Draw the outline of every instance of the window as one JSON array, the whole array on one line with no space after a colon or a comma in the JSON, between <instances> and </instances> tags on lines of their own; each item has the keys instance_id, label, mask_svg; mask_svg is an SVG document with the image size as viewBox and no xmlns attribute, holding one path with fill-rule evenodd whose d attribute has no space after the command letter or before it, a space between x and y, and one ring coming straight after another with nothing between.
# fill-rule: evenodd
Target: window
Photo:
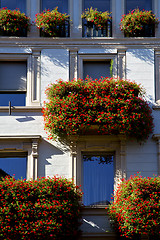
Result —
<instances>
[{"instance_id":1,"label":"window","mask_svg":"<svg viewBox=\"0 0 160 240\"><path fill-rule=\"evenodd\" d=\"M10 101L13 106L25 106L26 104L26 100L27 80L27 62L25 61L0 61L0 80L1 78L0 85L0 106L8 106Z\"/></svg>"},{"instance_id":2,"label":"window","mask_svg":"<svg viewBox=\"0 0 160 240\"><path fill-rule=\"evenodd\" d=\"M50 9L50 10L55 8L58 7L58 11L62 13L68 13L68 0L42 0L41 3L41 9L42 11L46 9Z\"/></svg>"},{"instance_id":3,"label":"window","mask_svg":"<svg viewBox=\"0 0 160 240\"><path fill-rule=\"evenodd\" d=\"M96 54L92 53L88 54L85 50L83 52L79 52L78 59L78 77L81 78L85 79L87 75L93 79L100 79L102 75L102 77L117 77L117 55L116 53L110 54Z\"/></svg>"},{"instance_id":4,"label":"window","mask_svg":"<svg viewBox=\"0 0 160 240\"><path fill-rule=\"evenodd\" d=\"M122 178L126 178L126 140L125 136L101 135L91 135L87 134L85 135L73 138L70 143L72 160L71 163L71 176L74 180L76 185L82 185L83 197L83 203L87 206L105 205L111 200L111 195L118 185Z\"/></svg>"},{"instance_id":5,"label":"window","mask_svg":"<svg viewBox=\"0 0 160 240\"><path fill-rule=\"evenodd\" d=\"M0 177L8 175L13 176L13 174L15 174L15 178L18 179L25 178L29 180L30 179L37 179L38 169L38 147L41 136L39 135L25 135L17 136L19 135L13 136L14 135L10 136L0 136Z\"/></svg>"},{"instance_id":6,"label":"window","mask_svg":"<svg viewBox=\"0 0 160 240\"><path fill-rule=\"evenodd\" d=\"M134 10L132 9L139 8L141 10L152 10L152 0L126 0L126 13L129 13L127 12Z\"/></svg>"},{"instance_id":7,"label":"window","mask_svg":"<svg viewBox=\"0 0 160 240\"><path fill-rule=\"evenodd\" d=\"M104 12L105 11L109 11L110 13L110 0L83 0L83 9L86 9L92 7L92 8L96 8L100 11Z\"/></svg>"},{"instance_id":8,"label":"window","mask_svg":"<svg viewBox=\"0 0 160 240\"><path fill-rule=\"evenodd\" d=\"M2 154L0 154L0 177L3 176L8 175L12 177L13 175L15 178L16 179L22 179L26 178L27 166L27 153L23 152L19 153L13 152L12 153Z\"/></svg>"},{"instance_id":9,"label":"window","mask_svg":"<svg viewBox=\"0 0 160 240\"><path fill-rule=\"evenodd\" d=\"M83 156L83 191L84 193L83 202L85 206L98 205L106 205L110 202L112 194L113 194L114 182L114 154L112 153L100 153L96 152L98 153L84 153Z\"/></svg>"},{"instance_id":10,"label":"window","mask_svg":"<svg viewBox=\"0 0 160 240\"><path fill-rule=\"evenodd\" d=\"M0 2L0 6L1 8L6 7L9 9L13 10L17 8L18 9L22 12L26 13L26 0L1 0Z\"/></svg>"},{"instance_id":11,"label":"window","mask_svg":"<svg viewBox=\"0 0 160 240\"><path fill-rule=\"evenodd\" d=\"M83 64L83 79L85 79L87 75L93 79L99 79L102 77L100 76L105 77L110 77L110 72L111 62L109 61L84 61Z\"/></svg>"}]
</instances>

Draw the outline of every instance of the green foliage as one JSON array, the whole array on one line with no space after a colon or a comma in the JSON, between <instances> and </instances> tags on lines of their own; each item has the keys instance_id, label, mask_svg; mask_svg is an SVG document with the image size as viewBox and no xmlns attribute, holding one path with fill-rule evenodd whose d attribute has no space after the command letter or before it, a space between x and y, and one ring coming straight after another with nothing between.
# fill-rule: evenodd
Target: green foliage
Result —
<instances>
[{"instance_id":1,"label":"green foliage","mask_svg":"<svg viewBox=\"0 0 160 240\"><path fill-rule=\"evenodd\" d=\"M2 8L4 9L0 9L0 30L3 35L20 36L22 36L29 31L30 25L30 19L23 13L22 13L18 10L10 10L6 8Z\"/></svg>"},{"instance_id":2,"label":"green foliage","mask_svg":"<svg viewBox=\"0 0 160 240\"><path fill-rule=\"evenodd\" d=\"M51 240L55 239L57 240L76 239L78 233L78 229L80 217L80 205L81 193L80 189L66 179L56 177L52 178L42 178L34 181L16 180L13 178L6 178L0 181L0 239L3 240Z\"/></svg>"},{"instance_id":3,"label":"green foliage","mask_svg":"<svg viewBox=\"0 0 160 240\"><path fill-rule=\"evenodd\" d=\"M150 237L150 239L156 239L156 240L160 239L160 210L159 212L160 206L160 177L154 177L142 178L140 175L131 177L129 180L122 180L122 183L118 187L117 191L115 192L114 199L112 203L109 207L109 214L114 223L115 230L121 234L121 236L124 236L128 238L132 238L138 236L146 235Z\"/></svg>"},{"instance_id":4,"label":"green foliage","mask_svg":"<svg viewBox=\"0 0 160 240\"><path fill-rule=\"evenodd\" d=\"M159 23L158 18L155 17L155 14L152 13L152 11L141 11L138 9L134 9L134 10L125 15L123 15L121 21L120 25L120 29L126 34L128 34L131 36L135 36L139 34L143 29L145 25L156 25Z\"/></svg>"},{"instance_id":5,"label":"green foliage","mask_svg":"<svg viewBox=\"0 0 160 240\"><path fill-rule=\"evenodd\" d=\"M88 128L96 126L98 127L97 134L114 135L121 134L125 134L126 136L135 138L138 140L146 140L153 129L153 119L151 114L151 110L146 101L142 98L143 94L142 88L135 83L124 80L119 80L111 78L101 78L103 79L93 81L89 79L83 81L82 79L65 82L61 80L51 85L46 91L48 100L44 105L43 112L45 127L50 132L50 138L58 137L59 141L65 139L69 136L85 135Z\"/></svg>"},{"instance_id":6,"label":"green foliage","mask_svg":"<svg viewBox=\"0 0 160 240\"><path fill-rule=\"evenodd\" d=\"M108 11L104 12L98 11L97 9L93 9L92 6L89 10L89 8L86 10L85 11L81 16L82 20L83 18L85 19L89 22L90 22L94 23L97 27L102 28L104 27L109 19L111 19L110 13Z\"/></svg>"},{"instance_id":7,"label":"green foliage","mask_svg":"<svg viewBox=\"0 0 160 240\"><path fill-rule=\"evenodd\" d=\"M59 33L61 26L65 24L65 21L69 21L69 15L58 12L58 7L50 11L51 10L46 10L41 13L36 14L36 18L35 22L37 27L42 30L42 32L46 33L51 37L55 37L59 35Z\"/></svg>"}]
</instances>

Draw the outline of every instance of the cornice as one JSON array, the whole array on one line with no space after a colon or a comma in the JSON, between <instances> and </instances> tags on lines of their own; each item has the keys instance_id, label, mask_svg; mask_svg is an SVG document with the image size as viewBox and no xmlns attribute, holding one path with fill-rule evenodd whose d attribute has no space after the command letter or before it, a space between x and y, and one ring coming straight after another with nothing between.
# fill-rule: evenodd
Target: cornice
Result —
<instances>
[{"instance_id":1,"label":"cornice","mask_svg":"<svg viewBox=\"0 0 160 240\"><path fill-rule=\"evenodd\" d=\"M81 47L86 48L92 48L93 46L99 48L112 48L123 49L123 47L130 48L140 47L143 48L160 48L160 38L153 37L149 38L140 37L134 38L112 38L114 37L109 38L105 37L101 38L102 37L92 38L45 38L39 37L35 38L23 37L25 38L11 37L0 37L0 46L3 47L28 47L34 49L38 51L45 48L64 48L64 46L70 48L74 48L76 47L77 49Z\"/></svg>"},{"instance_id":2,"label":"cornice","mask_svg":"<svg viewBox=\"0 0 160 240\"><path fill-rule=\"evenodd\" d=\"M0 140L4 140L2 141L7 140L15 140L13 141L18 140L23 140L28 141L26 140L30 141L37 140L37 141L41 140L42 136L41 138L41 135L8 135L10 136L4 135L0 135Z\"/></svg>"}]
</instances>

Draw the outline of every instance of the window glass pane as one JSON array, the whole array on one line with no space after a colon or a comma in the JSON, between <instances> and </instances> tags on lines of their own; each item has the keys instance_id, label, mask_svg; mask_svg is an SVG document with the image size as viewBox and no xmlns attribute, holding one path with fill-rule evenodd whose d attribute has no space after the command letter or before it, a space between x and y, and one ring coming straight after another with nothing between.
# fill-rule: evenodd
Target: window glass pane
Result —
<instances>
[{"instance_id":1,"label":"window glass pane","mask_svg":"<svg viewBox=\"0 0 160 240\"><path fill-rule=\"evenodd\" d=\"M14 93L1 93L0 91L0 106L9 106L9 101L11 101L11 106L25 106L26 104L26 93L22 92Z\"/></svg>"},{"instance_id":2,"label":"window glass pane","mask_svg":"<svg viewBox=\"0 0 160 240\"><path fill-rule=\"evenodd\" d=\"M15 179L19 179L24 178L22 179L26 178L26 170L27 158L25 157L1 157L0 160L0 177L6 175L4 174L12 176L15 175Z\"/></svg>"},{"instance_id":3,"label":"window glass pane","mask_svg":"<svg viewBox=\"0 0 160 240\"><path fill-rule=\"evenodd\" d=\"M26 90L27 76L27 63L22 61L23 62L17 61L8 61L4 62L0 61L0 90L21 90L25 91Z\"/></svg>"},{"instance_id":4,"label":"window glass pane","mask_svg":"<svg viewBox=\"0 0 160 240\"><path fill-rule=\"evenodd\" d=\"M100 11L104 12L105 11L109 11L110 13L110 0L84 0L83 3L83 9L86 9L92 7L92 8L96 8Z\"/></svg>"},{"instance_id":5,"label":"window glass pane","mask_svg":"<svg viewBox=\"0 0 160 240\"><path fill-rule=\"evenodd\" d=\"M1 8L6 7L9 9L13 10L17 8L22 12L26 13L26 0L2 0L0 1L1 3Z\"/></svg>"},{"instance_id":6,"label":"window glass pane","mask_svg":"<svg viewBox=\"0 0 160 240\"><path fill-rule=\"evenodd\" d=\"M68 13L68 0L42 0L42 11L46 9L50 9L51 10L57 7L58 7L58 11L62 13Z\"/></svg>"},{"instance_id":7,"label":"window glass pane","mask_svg":"<svg viewBox=\"0 0 160 240\"><path fill-rule=\"evenodd\" d=\"M152 0L126 0L126 13L129 13L127 12L134 10L132 9L139 8L141 10L152 10Z\"/></svg>"},{"instance_id":8,"label":"window glass pane","mask_svg":"<svg viewBox=\"0 0 160 240\"><path fill-rule=\"evenodd\" d=\"M93 80L97 78L98 79L102 78L101 77L101 76L104 77L110 77L110 61L106 62L108 61L95 61L97 62L89 61L84 61L83 64L83 79L85 79L88 74Z\"/></svg>"},{"instance_id":9,"label":"window glass pane","mask_svg":"<svg viewBox=\"0 0 160 240\"><path fill-rule=\"evenodd\" d=\"M100 156L92 154L93 155L84 155L83 158L83 193L84 191L83 201L84 205L88 206L91 205L105 205L109 203L111 199L111 197L113 193L114 177L114 160L113 162L114 157L112 153L112 155L100 155Z\"/></svg>"}]
</instances>

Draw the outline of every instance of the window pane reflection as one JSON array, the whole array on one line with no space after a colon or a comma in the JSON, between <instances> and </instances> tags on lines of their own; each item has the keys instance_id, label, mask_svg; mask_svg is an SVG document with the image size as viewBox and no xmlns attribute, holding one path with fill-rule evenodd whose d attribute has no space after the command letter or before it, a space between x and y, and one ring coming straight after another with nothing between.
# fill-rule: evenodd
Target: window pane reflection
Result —
<instances>
[{"instance_id":1,"label":"window pane reflection","mask_svg":"<svg viewBox=\"0 0 160 240\"><path fill-rule=\"evenodd\" d=\"M83 79L84 79L88 76L92 78L93 80L96 79L100 79L102 77L110 77L111 73L110 75L110 68L111 64L110 61L84 61L83 64Z\"/></svg>"},{"instance_id":2,"label":"window pane reflection","mask_svg":"<svg viewBox=\"0 0 160 240\"><path fill-rule=\"evenodd\" d=\"M0 106L9 106L9 101L11 102L11 106L25 106L26 104L26 93L21 92L15 93L2 93L1 91L0 96Z\"/></svg>"},{"instance_id":3,"label":"window pane reflection","mask_svg":"<svg viewBox=\"0 0 160 240\"><path fill-rule=\"evenodd\" d=\"M17 179L26 178L26 170L27 158L25 157L1 157L0 160L0 177L3 176L3 178L5 174L7 175L14 176L16 180Z\"/></svg>"},{"instance_id":4,"label":"window pane reflection","mask_svg":"<svg viewBox=\"0 0 160 240\"><path fill-rule=\"evenodd\" d=\"M17 8L17 10L18 8L21 12L26 13L26 0L2 0L0 1L1 5L0 7L2 7L0 8L7 7L9 9L13 10Z\"/></svg>"},{"instance_id":5,"label":"window pane reflection","mask_svg":"<svg viewBox=\"0 0 160 240\"><path fill-rule=\"evenodd\" d=\"M126 0L126 13L129 13L127 12L134 10L132 9L139 8L141 10L152 10L152 0L146 0L148 1L144 0Z\"/></svg>"},{"instance_id":6,"label":"window pane reflection","mask_svg":"<svg viewBox=\"0 0 160 240\"><path fill-rule=\"evenodd\" d=\"M84 205L88 206L91 205L106 205L110 202L112 194L113 194L114 176L114 158L113 154L111 155L99 155L101 156L95 155L88 155L88 154L83 156L83 193L84 191L83 201Z\"/></svg>"},{"instance_id":7,"label":"window pane reflection","mask_svg":"<svg viewBox=\"0 0 160 240\"><path fill-rule=\"evenodd\" d=\"M110 13L110 0L84 0L83 5L83 9L86 9L92 7L92 8L96 8L100 11L104 12L105 11L109 11Z\"/></svg>"},{"instance_id":8,"label":"window pane reflection","mask_svg":"<svg viewBox=\"0 0 160 240\"><path fill-rule=\"evenodd\" d=\"M46 9L46 10L49 9L51 10L57 7L58 7L58 11L62 13L68 13L68 0L42 0L42 11Z\"/></svg>"}]
</instances>

